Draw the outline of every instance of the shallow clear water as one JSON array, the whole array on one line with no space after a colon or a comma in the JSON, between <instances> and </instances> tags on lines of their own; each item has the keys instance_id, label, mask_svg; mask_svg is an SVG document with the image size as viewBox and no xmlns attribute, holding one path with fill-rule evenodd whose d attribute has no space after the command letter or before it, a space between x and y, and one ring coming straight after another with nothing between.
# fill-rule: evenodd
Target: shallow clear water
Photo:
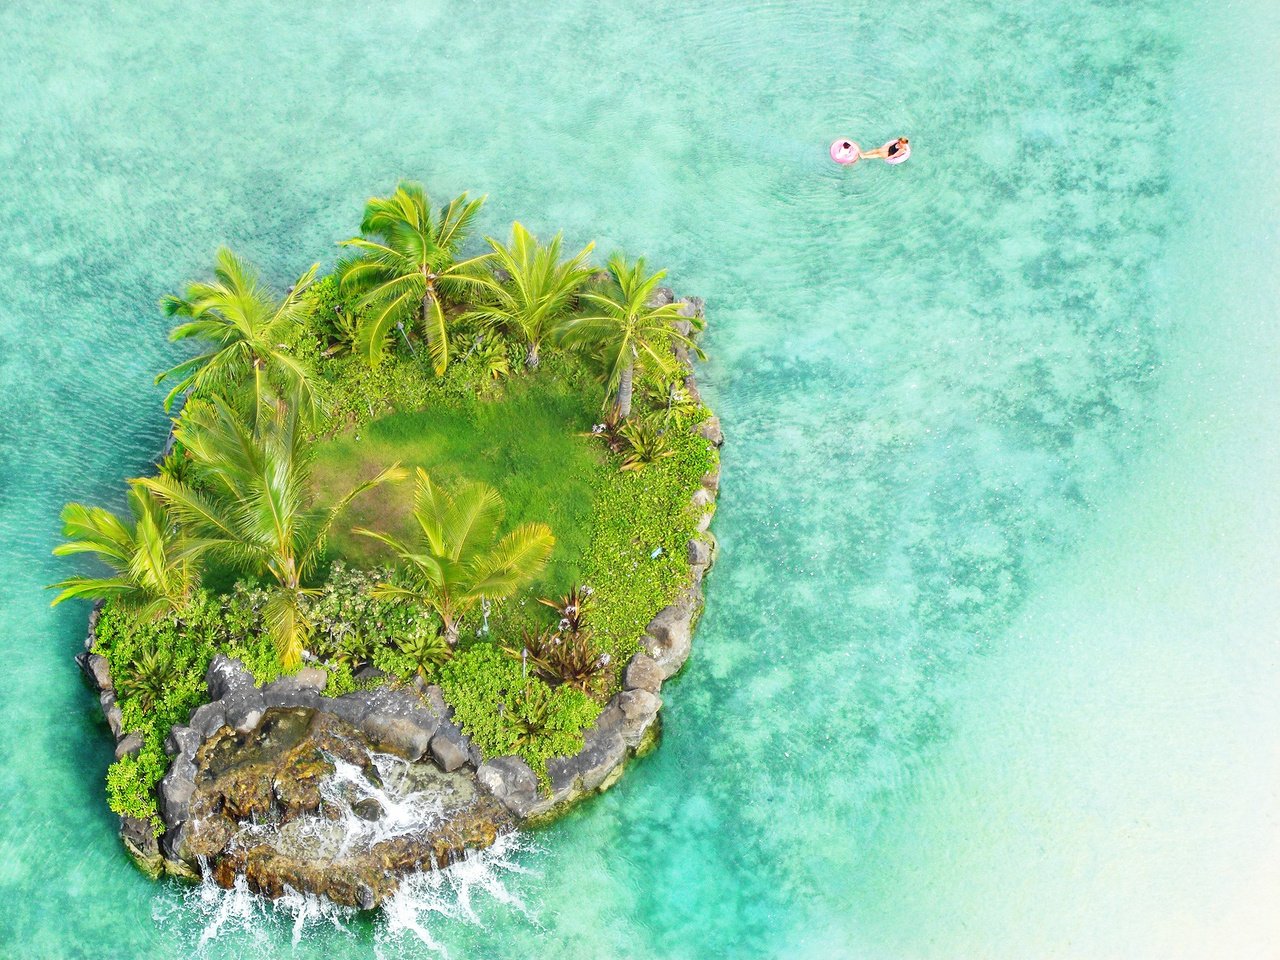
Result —
<instances>
[{"instance_id":1,"label":"shallow clear water","mask_svg":"<svg viewBox=\"0 0 1280 960\"><path fill-rule=\"evenodd\" d=\"M490 4L471 10L435 2L324 9L308 4L35 4L0 5L0 219L9 253L0 263L0 712L0 954L33 957L303 956L612 957L1264 957L1275 953L1280 866L1277 824L1276 478L1280 475L1272 277L1277 198L1268 164L1280 142L1269 66L1280 24L1266 3L1129 2L777 2ZM434 880L379 922L255 907L144 881L125 860L100 797L110 744L69 661L83 634L84 610L46 608L59 506L68 498L111 501L156 452L165 426L149 376L171 357L154 300L205 268L216 245L227 241L285 281L351 231L363 198L403 175L423 178L439 197L466 188L490 194L483 228L503 234L511 218L670 264L678 290L707 297L711 321L704 381L729 435L717 532L725 546L689 670L669 688L665 745L595 804L457 876ZM824 146L841 133L873 146L902 131L913 138L910 164L835 169ZM1215 163L1210 146L1234 131L1255 147Z\"/></svg>"}]
</instances>

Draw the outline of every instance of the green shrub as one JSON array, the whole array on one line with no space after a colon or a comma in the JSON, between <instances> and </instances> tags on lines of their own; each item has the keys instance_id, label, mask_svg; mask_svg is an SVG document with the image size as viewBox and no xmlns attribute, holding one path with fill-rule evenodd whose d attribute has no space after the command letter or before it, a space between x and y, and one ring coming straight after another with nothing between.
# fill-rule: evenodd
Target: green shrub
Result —
<instances>
[{"instance_id":1,"label":"green shrub","mask_svg":"<svg viewBox=\"0 0 1280 960\"><path fill-rule=\"evenodd\" d=\"M325 687L322 695L330 698L341 696L359 689L359 684L355 679L351 664L343 662L329 662L325 664L328 674Z\"/></svg>"},{"instance_id":2,"label":"green shrub","mask_svg":"<svg viewBox=\"0 0 1280 960\"><path fill-rule=\"evenodd\" d=\"M117 760L108 768L106 782L109 808L117 815L149 820L157 830L164 826L158 812L155 789L167 769L168 761L160 744L148 739L138 753L129 755Z\"/></svg>"},{"instance_id":3,"label":"green shrub","mask_svg":"<svg viewBox=\"0 0 1280 960\"><path fill-rule=\"evenodd\" d=\"M116 688L124 729L142 734L144 746L139 756L119 759L108 771L108 799L112 809L123 816L155 817L155 787L168 767L162 745L172 726L186 724L192 711L208 699L204 680L208 665L215 653L223 651L245 662L260 684L279 676L278 658L262 624L260 612L265 592L240 586L232 596L220 597L201 592L180 616L172 615L152 621L142 620L110 603L103 608L97 623L94 651L107 659Z\"/></svg>"},{"instance_id":4,"label":"green shrub","mask_svg":"<svg viewBox=\"0 0 1280 960\"><path fill-rule=\"evenodd\" d=\"M340 292L336 275L329 274L314 282L307 290L304 296L306 311L302 326L303 336L299 337L294 350L305 353L308 347L315 350L320 356L330 356L338 352L351 350L363 313Z\"/></svg>"},{"instance_id":5,"label":"green shrub","mask_svg":"<svg viewBox=\"0 0 1280 960\"><path fill-rule=\"evenodd\" d=\"M351 568L341 561L335 561L317 595L308 599L306 610L313 629L309 648L326 662L347 662L355 669L372 662L376 650L438 628L438 620L428 611L403 601L374 599L372 590L387 579L387 570L362 570Z\"/></svg>"},{"instance_id":6,"label":"green shrub","mask_svg":"<svg viewBox=\"0 0 1280 960\"><path fill-rule=\"evenodd\" d=\"M430 681L436 674L439 667L452 658L453 650L434 625L430 630L379 645L374 653L373 664L379 669L406 682L419 677Z\"/></svg>"},{"instance_id":7,"label":"green shrub","mask_svg":"<svg viewBox=\"0 0 1280 960\"><path fill-rule=\"evenodd\" d=\"M461 652L439 669L439 680L446 699L454 708L456 720L486 758L511 754L520 755L545 782L547 760L575 753L583 747L582 730L594 721L601 707L578 690L562 686L553 688L534 676L525 676L520 663L507 656L492 644L478 643Z\"/></svg>"}]
</instances>

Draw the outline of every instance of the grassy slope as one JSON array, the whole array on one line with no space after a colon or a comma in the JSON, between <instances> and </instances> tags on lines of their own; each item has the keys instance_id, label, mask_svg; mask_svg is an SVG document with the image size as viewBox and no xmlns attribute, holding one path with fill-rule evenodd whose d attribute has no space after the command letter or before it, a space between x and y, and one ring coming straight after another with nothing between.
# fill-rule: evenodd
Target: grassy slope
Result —
<instances>
[{"instance_id":1,"label":"grassy slope","mask_svg":"<svg viewBox=\"0 0 1280 960\"><path fill-rule=\"evenodd\" d=\"M536 598L561 596L574 584L587 584L597 592L589 619L596 642L620 666L635 649L645 623L674 596L689 574L685 548L698 519L688 510L689 497L717 458L706 442L679 428L672 432L673 455L635 473L618 471L619 458L583 434L600 418L602 392L575 360L555 356L533 375L518 374L495 388L478 379L463 366L452 367L445 381L436 380L410 357L397 357L374 372L352 357L329 363L330 402L347 428L318 446L314 476L319 497L332 497L398 459L407 467L423 466L445 481L464 477L489 482L506 498L508 525L531 520L548 522L558 540L552 561L541 580L492 611L490 637L517 646L522 627L549 624L554 617ZM412 485L407 483L367 493L335 527L330 553L363 567L386 559L377 543L349 533L355 525L407 536ZM368 421L362 413L393 409Z\"/></svg>"},{"instance_id":2,"label":"grassy slope","mask_svg":"<svg viewBox=\"0 0 1280 960\"><path fill-rule=\"evenodd\" d=\"M529 521L548 522L558 540L550 565L533 592L538 595L561 594L582 577L581 561L590 543L593 497L603 473L615 470L604 463L603 448L584 436L598 413L598 398L584 396L548 375L514 379L500 398L387 415L349 433L324 442L317 451L313 475L319 498L331 497L398 460L408 468L421 467L446 483L462 479L486 481L498 490L507 504L506 527ZM411 516L412 480L373 491L356 501L336 528L329 551L360 567L387 561L387 549L375 541L349 532L351 527L364 526L407 539L416 536Z\"/></svg>"}]
</instances>

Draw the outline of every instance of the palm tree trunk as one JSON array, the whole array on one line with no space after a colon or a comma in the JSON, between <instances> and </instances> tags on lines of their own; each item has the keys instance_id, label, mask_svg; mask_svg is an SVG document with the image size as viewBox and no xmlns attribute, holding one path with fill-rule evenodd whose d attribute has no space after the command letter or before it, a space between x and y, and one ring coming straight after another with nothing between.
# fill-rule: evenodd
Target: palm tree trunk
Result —
<instances>
[{"instance_id":1,"label":"palm tree trunk","mask_svg":"<svg viewBox=\"0 0 1280 960\"><path fill-rule=\"evenodd\" d=\"M532 370L538 367L539 362L538 343L535 341L529 343L526 355L526 367Z\"/></svg>"},{"instance_id":2,"label":"palm tree trunk","mask_svg":"<svg viewBox=\"0 0 1280 960\"><path fill-rule=\"evenodd\" d=\"M634 358L627 363L623 370L620 379L616 404L618 419L623 420L630 416L632 402L634 371Z\"/></svg>"},{"instance_id":3,"label":"palm tree trunk","mask_svg":"<svg viewBox=\"0 0 1280 960\"><path fill-rule=\"evenodd\" d=\"M444 626L444 633L446 641L450 647L456 647L459 641L460 629L460 623L455 619L450 619L445 621Z\"/></svg>"}]
</instances>

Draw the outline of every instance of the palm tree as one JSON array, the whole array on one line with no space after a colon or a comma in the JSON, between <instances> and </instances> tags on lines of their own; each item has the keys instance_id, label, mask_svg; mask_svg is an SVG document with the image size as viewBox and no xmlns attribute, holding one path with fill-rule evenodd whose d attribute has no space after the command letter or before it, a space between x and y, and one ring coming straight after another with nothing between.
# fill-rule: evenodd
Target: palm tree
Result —
<instances>
[{"instance_id":1,"label":"palm tree","mask_svg":"<svg viewBox=\"0 0 1280 960\"><path fill-rule=\"evenodd\" d=\"M453 199L435 215L420 183L401 182L392 196L371 198L367 203L361 225L362 236L342 242L357 252L337 266L342 290L358 294L357 307L368 311L361 333L361 350L372 365L379 364L388 334L396 327L403 334L406 321L420 323L437 374L443 374L448 361L448 329L442 299L479 286L482 280L475 268L489 258L488 254L461 261L455 259L468 233L470 224L483 203L483 198L469 201L465 193Z\"/></svg>"},{"instance_id":2,"label":"palm tree","mask_svg":"<svg viewBox=\"0 0 1280 960\"><path fill-rule=\"evenodd\" d=\"M318 411L318 402L307 370L284 346L291 326L301 320L303 309L302 294L314 279L319 264L315 264L300 278L283 300L279 300L260 280L258 272L226 248L219 248L215 258L214 283L191 283L184 297L169 295L160 302L166 314L190 319L171 330L170 341L193 339L209 344L209 349L156 376L156 384L173 377L177 382L164 401L168 411L177 396L188 390L223 390L253 376L257 393L267 384L279 392L301 397L309 411Z\"/></svg>"},{"instance_id":3,"label":"palm tree","mask_svg":"<svg viewBox=\"0 0 1280 960\"><path fill-rule=\"evenodd\" d=\"M526 344L526 367L535 368L539 361L539 350L543 342L568 315L576 295L593 273L586 260L595 246L590 243L569 260L560 261L562 237L559 233L547 244L542 244L520 222L514 222L510 244L505 245L492 238L485 238L493 249L493 273L483 279L483 289L489 303L472 311L469 316L500 329L518 334ZM497 279L504 273L507 279Z\"/></svg>"},{"instance_id":4,"label":"palm tree","mask_svg":"<svg viewBox=\"0 0 1280 960\"><path fill-rule=\"evenodd\" d=\"M260 402L248 419L219 396L178 422L177 438L201 469L202 485L198 488L164 475L137 481L165 503L197 546L237 566L271 578L276 585L264 613L283 666L290 669L299 663L310 632L302 598L311 592L302 583L321 557L327 535L339 514L356 496L383 482L404 475L397 464L351 489L328 508L314 505L306 448L309 433L297 406L275 401Z\"/></svg>"},{"instance_id":5,"label":"palm tree","mask_svg":"<svg viewBox=\"0 0 1280 960\"><path fill-rule=\"evenodd\" d=\"M142 616L153 617L171 610L181 610L189 600L197 582L195 554L160 501L135 481L130 485L128 500L133 519L129 522L104 509L71 502L63 509L64 534L71 541L55 548L53 554L61 556L92 552L113 569L115 575L106 577L75 576L52 585L62 591L52 602L54 606L70 598L113 599L139 611Z\"/></svg>"},{"instance_id":6,"label":"palm tree","mask_svg":"<svg viewBox=\"0 0 1280 960\"><path fill-rule=\"evenodd\" d=\"M666 273L662 270L647 276L644 258L629 263L622 254L613 254L607 265L615 287L607 293L584 293L581 299L589 303L594 312L567 320L561 327L561 337L568 343L584 344L599 351L605 363L606 405L612 398L616 417L624 420L630 415L637 364L659 373L668 373L677 365L671 348L682 344L701 357L701 352L690 338L674 329L674 324L682 318L678 304L650 305L650 297Z\"/></svg>"},{"instance_id":7,"label":"palm tree","mask_svg":"<svg viewBox=\"0 0 1280 960\"><path fill-rule=\"evenodd\" d=\"M457 645L462 618L484 599L503 599L533 579L545 565L556 541L548 525L541 523L524 523L499 539L498 534L505 508L499 493L485 483L465 482L447 491L432 481L426 471L418 467L413 515L422 533L421 541L410 546L387 535L361 528L354 531L387 544L404 565L404 583L384 583L374 588L375 597L408 599L427 604L441 617L449 646Z\"/></svg>"}]
</instances>

